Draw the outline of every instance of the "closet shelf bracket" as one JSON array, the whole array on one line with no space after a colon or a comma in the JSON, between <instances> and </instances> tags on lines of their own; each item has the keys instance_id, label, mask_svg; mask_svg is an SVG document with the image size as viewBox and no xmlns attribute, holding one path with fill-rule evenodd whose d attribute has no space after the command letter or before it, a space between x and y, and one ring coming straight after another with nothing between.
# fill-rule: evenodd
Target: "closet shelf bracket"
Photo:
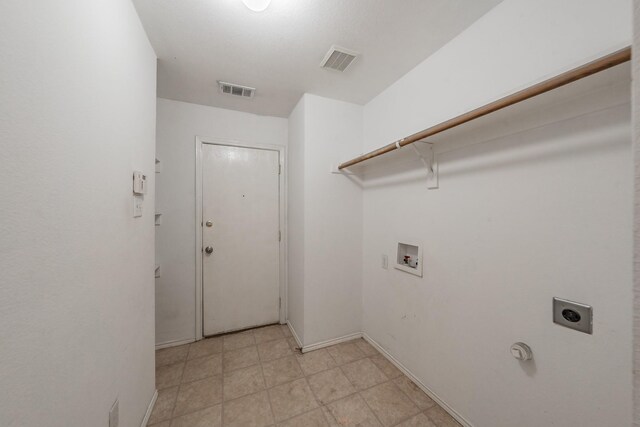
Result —
<instances>
[{"instance_id":1,"label":"closet shelf bracket","mask_svg":"<svg viewBox=\"0 0 640 427\"><path fill-rule=\"evenodd\" d=\"M330 171L328 171L332 174L346 175L351 176L355 176L358 174L343 169L339 169L339 165L337 162L336 164L332 164L330 167Z\"/></svg>"},{"instance_id":2,"label":"closet shelf bracket","mask_svg":"<svg viewBox=\"0 0 640 427\"><path fill-rule=\"evenodd\" d=\"M433 143L426 141L416 141L423 143L427 151L426 155L414 144L410 144L413 150L424 166L427 172L427 189L438 189L438 166L433 146Z\"/></svg>"}]
</instances>

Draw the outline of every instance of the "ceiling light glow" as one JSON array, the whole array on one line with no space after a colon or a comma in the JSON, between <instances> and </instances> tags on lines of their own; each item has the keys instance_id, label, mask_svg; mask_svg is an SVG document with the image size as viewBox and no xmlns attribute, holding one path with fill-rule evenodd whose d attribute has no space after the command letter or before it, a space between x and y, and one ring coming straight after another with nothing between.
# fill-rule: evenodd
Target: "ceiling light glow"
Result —
<instances>
[{"instance_id":1,"label":"ceiling light glow","mask_svg":"<svg viewBox=\"0 0 640 427\"><path fill-rule=\"evenodd\" d=\"M246 7L253 11L257 12L261 12L263 11L268 7L271 2L271 0L242 0Z\"/></svg>"}]
</instances>

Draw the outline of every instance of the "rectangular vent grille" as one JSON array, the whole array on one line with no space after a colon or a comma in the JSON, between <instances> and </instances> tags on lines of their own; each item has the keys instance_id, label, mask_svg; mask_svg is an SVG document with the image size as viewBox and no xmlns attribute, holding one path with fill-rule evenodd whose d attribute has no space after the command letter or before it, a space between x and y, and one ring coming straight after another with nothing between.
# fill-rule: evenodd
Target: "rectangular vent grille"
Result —
<instances>
[{"instance_id":1,"label":"rectangular vent grille","mask_svg":"<svg viewBox=\"0 0 640 427\"><path fill-rule=\"evenodd\" d=\"M321 64L321 67L338 71L343 73L349 65L352 64L358 55L358 53L344 48L333 45L329 50L325 56Z\"/></svg>"},{"instance_id":2,"label":"rectangular vent grille","mask_svg":"<svg viewBox=\"0 0 640 427\"><path fill-rule=\"evenodd\" d=\"M218 81L219 88L220 92L226 94L246 98L253 98L255 93L255 88L239 85L221 81Z\"/></svg>"}]
</instances>

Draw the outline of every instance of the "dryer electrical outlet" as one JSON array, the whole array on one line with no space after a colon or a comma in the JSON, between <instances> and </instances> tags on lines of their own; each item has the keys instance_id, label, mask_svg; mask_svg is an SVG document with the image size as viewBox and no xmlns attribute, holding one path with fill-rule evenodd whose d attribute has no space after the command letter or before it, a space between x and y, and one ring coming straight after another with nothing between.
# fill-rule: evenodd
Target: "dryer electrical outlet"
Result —
<instances>
[{"instance_id":1,"label":"dryer electrical outlet","mask_svg":"<svg viewBox=\"0 0 640 427\"><path fill-rule=\"evenodd\" d=\"M592 324L593 318L593 312L592 307L588 305L554 297L553 300L553 322L559 325L582 332L589 334L593 334L593 328Z\"/></svg>"}]
</instances>

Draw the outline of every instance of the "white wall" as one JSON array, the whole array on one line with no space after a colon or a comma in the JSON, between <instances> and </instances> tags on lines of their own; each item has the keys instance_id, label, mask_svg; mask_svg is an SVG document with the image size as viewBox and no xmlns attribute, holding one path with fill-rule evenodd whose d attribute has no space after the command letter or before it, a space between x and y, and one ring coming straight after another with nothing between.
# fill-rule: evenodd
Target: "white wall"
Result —
<instances>
[{"instance_id":1,"label":"white wall","mask_svg":"<svg viewBox=\"0 0 640 427\"><path fill-rule=\"evenodd\" d=\"M157 103L157 154L162 163L162 172L157 175L157 210L162 213L162 225L157 228L156 257L161 266L161 277L156 280L156 344L162 344L195 339L195 159L195 136L229 139L253 144L286 145L288 126L286 119L262 116L158 98Z\"/></svg>"},{"instance_id":2,"label":"white wall","mask_svg":"<svg viewBox=\"0 0 640 427\"><path fill-rule=\"evenodd\" d=\"M437 52L404 76L366 105L364 149L369 150L448 119L581 64L585 62L629 45L631 35L630 0L568 0L560 3L550 0L532 2L527 0L505 0Z\"/></svg>"},{"instance_id":3,"label":"white wall","mask_svg":"<svg viewBox=\"0 0 640 427\"><path fill-rule=\"evenodd\" d=\"M130 0L56 1L6 0L0 3L0 192L0 343L0 425L17 427L40 426L65 427L108 426L108 410L118 397L121 427L140 426L154 392L154 289L153 285L154 247L153 207L154 203L155 89L156 59ZM150 173L150 191L145 197L145 212L141 218L132 218L132 170Z\"/></svg>"},{"instance_id":4,"label":"white wall","mask_svg":"<svg viewBox=\"0 0 640 427\"><path fill-rule=\"evenodd\" d=\"M632 117L634 129L633 128L635 168L635 186L634 237L634 287L635 291L634 316L634 427L640 426L640 86L638 82L640 78L640 59L636 54L632 60L633 68L633 113ZM640 47L640 0L634 0L633 45L633 53L639 52Z\"/></svg>"},{"instance_id":5,"label":"white wall","mask_svg":"<svg viewBox=\"0 0 640 427\"><path fill-rule=\"evenodd\" d=\"M288 313L287 320L296 333L298 339L304 343L304 286L305 230L305 119L305 98L302 97L292 112L288 120L288 135L289 139L288 156L288 235L288 282L287 303Z\"/></svg>"},{"instance_id":6,"label":"white wall","mask_svg":"<svg viewBox=\"0 0 640 427\"><path fill-rule=\"evenodd\" d=\"M360 266L362 250L362 192L360 187L342 176L330 173L331 165L360 151L362 136L362 106L305 94L289 118L290 140L289 213L289 311L290 321L303 345L308 346L361 331L362 279Z\"/></svg>"},{"instance_id":7,"label":"white wall","mask_svg":"<svg viewBox=\"0 0 640 427\"><path fill-rule=\"evenodd\" d=\"M631 425L631 234L632 167L629 134L629 79L624 67L599 78L600 90L585 84L581 92L564 91L569 98L552 95L439 139L440 189L427 191L423 179L398 172L415 164L406 154L391 156L383 171L381 164L367 168L367 188L364 193L363 329L473 426L484 427L579 425L583 426ZM630 1L542 1L506 0L364 107L364 146L367 151L471 109L574 66L627 45L630 40ZM594 334L590 336L553 325L550 308L553 295L594 305ZM400 238L423 242L425 278L380 268L380 254L395 258L395 245ZM509 355L509 345L519 340L531 344L536 361L522 366Z\"/></svg>"},{"instance_id":8,"label":"white wall","mask_svg":"<svg viewBox=\"0 0 640 427\"><path fill-rule=\"evenodd\" d=\"M362 255L362 191L358 185L342 176L330 173L330 167L341 159L350 157L361 148L362 136L362 106L307 94L304 96L305 132L304 170L305 174L305 241L304 266L305 288L305 321L304 344L308 345L361 331L362 277L360 266Z\"/></svg>"}]
</instances>

